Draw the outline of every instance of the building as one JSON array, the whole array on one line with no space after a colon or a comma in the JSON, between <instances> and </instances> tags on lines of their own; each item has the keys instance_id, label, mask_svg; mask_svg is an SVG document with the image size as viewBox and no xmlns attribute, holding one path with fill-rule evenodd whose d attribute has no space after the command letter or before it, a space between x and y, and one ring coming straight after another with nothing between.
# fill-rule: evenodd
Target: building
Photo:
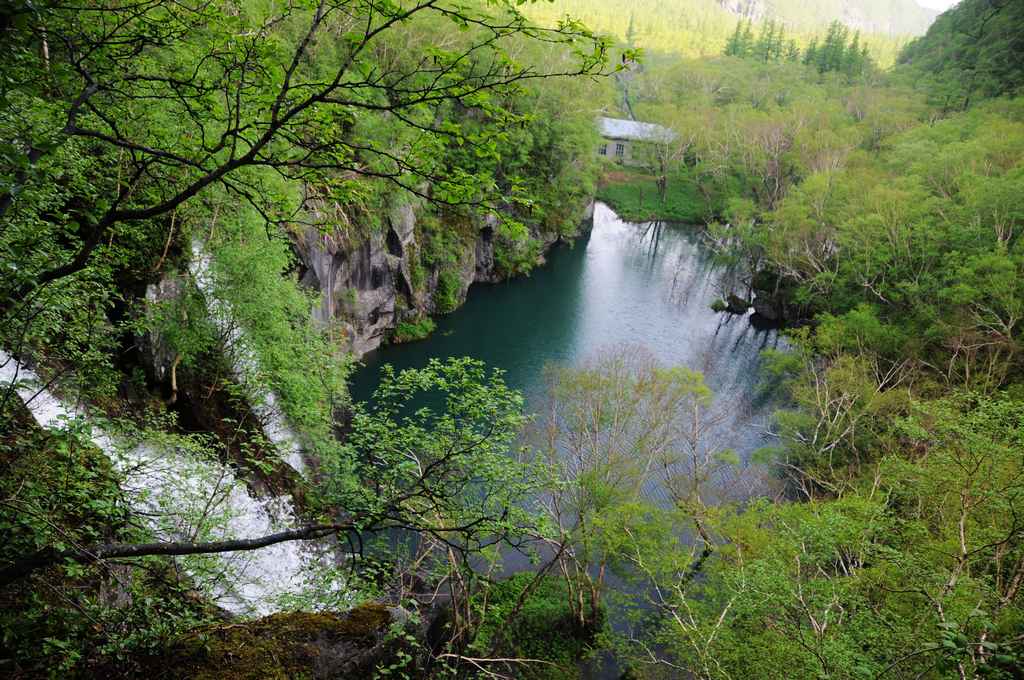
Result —
<instances>
[{"instance_id":1,"label":"building","mask_svg":"<svg viewBox=\"0 0 1024 680\"><path fill-rule=\"evenodd\" d=\"M670 141L677 136L672 130L656 124L640 122L632 120L600 117L598 121L599 132L604 141L597 150L599 155L627 165L642 165L645 161L642 145Z\"/></svg>"}]
</instances>

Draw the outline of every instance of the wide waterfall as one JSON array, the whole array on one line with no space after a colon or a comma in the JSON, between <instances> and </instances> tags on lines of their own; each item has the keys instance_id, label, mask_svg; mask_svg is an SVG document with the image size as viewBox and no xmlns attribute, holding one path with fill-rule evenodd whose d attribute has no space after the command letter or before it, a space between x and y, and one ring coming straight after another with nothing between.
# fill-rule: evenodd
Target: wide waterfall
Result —
<instances>
[{"instance_id":1,"label":"wide waterfall","mask_svg":"<svg viewBox=\"0 0 1024 680\"><path fill-rule=\"evenodd\" d=\"M146 519L156 537L167 540L211 541L258 537L295 526L296 519L290 497L256 498L230 467L162 437L160 443L129 441L90 422L89 413L83 408L71 405L43 387L40 377L0 350L0 391L17 382L17 393L41 427L58 430L82 422L92 443L106 453L124 479L123 488L135 512ZM321 589L323 571L331 569L330 555L316 553L300 542L286 542L253 551L178 559L199 587L207 592L221 606L234 614L264 615Z\"/></svg>"}]
</instances>

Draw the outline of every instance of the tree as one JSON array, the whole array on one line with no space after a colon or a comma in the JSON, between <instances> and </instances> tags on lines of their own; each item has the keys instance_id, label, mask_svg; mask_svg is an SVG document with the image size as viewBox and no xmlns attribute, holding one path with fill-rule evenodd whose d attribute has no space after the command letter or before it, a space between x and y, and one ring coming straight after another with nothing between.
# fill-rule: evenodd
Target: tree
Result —
<instances>
[{"instance_id":1,"label":"tree","mask_svg":"<svg viewBox=\"0 0 1024 680\"><path fill-rule=\"evenodd\" d=\"M9 93L5 137L17 141L7 148L5 173L14 179L0 197L0 219L17 219L17 201L58 170L68 148L103 157L118 168L92 201L66 206L68 222L78 226L64 235L74 243L67 257L39 268L24 267L3 286L5 308L35 289L84 270L101 244L117 244L128 225L165 216L214 185L256 208L270 223L285 219L295 207L268 202L264 178L248 170L262 168L278 175L328 189L328 195L343 197L353 176L383 178L432 201L452 205L488 203L493 197L489 180L440 166L437 146L455 141L488 153L492 130L479 134L453 126L438 114L453 107L478 108L502 127L516 125L519 119L501 107L501 99L522 83L549 76L603 73L608 44L571 19L549 29L532 26L510 1L487 10L426 0L395 4L322 1L308 8L250 9L237 18L222 3L164 3L149 0L135 4L105 3L78 10L51 3L16 5L5 25L5 37L17 58L5 63L6 74L18 86ZM445 44L424 41L409 58L379 58L381 47L411 26L433 21L464 29L467 38ZM548 70L516 62L510 49L518 41L565 45L575 54L576 63ZM362 116L388 115L398 130L421 136L416 143L352 134Z\"/></svg>"},{"instance_id":2,"label":"tree","mask_svg":"<svg viewBox=\"0 0 1024 680\"><path fill-rule=\"evenodd\" d=\"M805 51L802 62L805 65L814 65L817 63L819 46L818 48L817 39L816 37L811 40Z\"/></svg>"},{"instance_id":3,"label":"tree","mask_svg":"<svg viewBox=\"0 0 1024 680\"><path fill-rule=\"evenodd\" d=\"M737 22L734 31L727 42L724 52L725 56L730 56L739 57L743 56L741 48L742 46L742 32L744 22L741 20Z\"/></svg>"},{"instance_id":4,"label":"tree","mask_svg":"<svg viewBox=\"0 0 1024 680\"><path fill-rule=\"evenodd\" d=\"M800 61L800 50L795 40L790 39L787 44L785 54L786 61L794 63Z\"/></svg>"},{"instance_id":5,"label":"tree","mask_svg":"<svg viewBox=\"0 0 1024 680\"><path fill-rule=\"evenodd\" d=\"M607 569L618 559L615 537L601 529L628 507L658 512L655 498L668 496L671 508L688 518L699 533L704 559L713 550L713 539L703 523L707 487L731 471L732 455L715 447L715 427L721 416L711 410L710 393L700 374L681 367L664 367L643 348L626 346L610 350L577 368L555 367L548 368L546 400L532 435L541 457L554 472L556 481L541 499L541 506L554 525L555 535L548 539L573 598L573 609L581 626L597 625Z\"/></svg>"},{"instance_id":6,"label":"tree","mask_svg":"<svg viewBox=\"0 0 1024 680\"><path fill-rule=\"evenodd\" d=\"M754 40L752 28L752 20L748 19L744 28L740 44L738 56L746 57L751 54L754 49Z\"/></svg>"},{"instance_id":7,"label":"tree","mask_svg":"<svg viewBox=\"0 0 1024 680\"><path fill-rule=\"evenodd\" d=\"M46 567L69 562L89 564L115 559L204 554L254 550L284 541L313 540L339 536L361 544L363 534L400 529L419 533L422 539L420 564L435 553L461 575L469 568L469 559L491 546L511 539L529 525L529 517L516 504L535 487L526 467L507 454L524 421L521 395L505 386L499 373L488 374L481 362L454 358L443 364L433 359L426 368L395 373L386 366L372 406L356 404L350 433L343 447L321 461L325 479L307 491L306 502L319 521L265 535L210 542L167 540L145 542L81 544L70 547L51 545L28 551L20 540L21 555L5 550L0 585L6 586ZM424 408L412 413L409 406L425 394L442 395L442 410ZM452 593L462 603L467 594L461 591Z\"/></svg>"},{"instance_id":8,"label":"tree","mask_svg":"<svg viewBox=\"0 0 1024 680\"><path fill-rule=\"evenodd\" d=\"M629 21L625 36L627 45L632 48L636 46L636 39L635 16L631 11Z\"/></svg>"}]
</instances>

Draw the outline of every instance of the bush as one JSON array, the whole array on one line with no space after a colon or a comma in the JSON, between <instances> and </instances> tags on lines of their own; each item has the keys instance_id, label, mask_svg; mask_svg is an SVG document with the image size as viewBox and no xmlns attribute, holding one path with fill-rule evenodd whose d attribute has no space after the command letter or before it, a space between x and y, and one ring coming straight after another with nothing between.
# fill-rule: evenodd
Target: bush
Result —
<instances>
[{"instance_id":1,"label":"bush","mask_svg":"<svg viewBox=\"0 0 1024 680\"><path fill-rule=\"evenodd\" d=\"M578 663L591 651L596 631L581 629L569 606L570 595L562 578L545 576L524 602L517 616L509 620L521 593L535 577L534 573L523 572L497 583L488 592L486 613L473 645L481 651L508 657L536 659L550 662L558 665L532 664L517 667L518 677L549 680L579 677Z\"/></svg>"},{"instance_id":2,"label":"bush","mask_svg":"<svg viewBox=\"0 0 1024 680\"><path fill-rule=\"evenodd\" d=\"M455 310L459 305L459 296L461 289L461 281L457 272L451 269L441 269L439 272L437 286L434 293L434 302L438 313L446 314Z\"/></svg>"},{"instance_id":3,"label":"bush","mask_svg":"<svg viewBox=\"0 0 1024 680\"><path fill-rule=\"evenodd\" d=\"M436 329L436 324L432 318L424 316L425 317L410 321L403 321L398 324L392 336L392 342L397 343L402 343L425 339Z\"/></svg>"}]
</instances>

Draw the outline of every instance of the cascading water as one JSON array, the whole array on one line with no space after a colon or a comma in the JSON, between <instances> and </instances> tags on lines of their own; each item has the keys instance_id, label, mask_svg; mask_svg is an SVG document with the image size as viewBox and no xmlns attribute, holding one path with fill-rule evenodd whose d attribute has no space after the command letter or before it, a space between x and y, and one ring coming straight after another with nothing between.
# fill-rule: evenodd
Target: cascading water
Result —
<instances>
[{"instance_id":1,"label":"cascading water","mask_svg":"<svg viewBox=\"0 0 1024 680\"><path fill-rule=\"evenodd\" d=\"M273 390L266 388L259 380L259 363L257 357L234 318L230 305L216 295L214 275L211 269L211 256L197 239L192 244L192 256L189 271L206 302L208 316L218 329L227 339L227 350L232 362L235 380L246 390L249 403L262 424L263 433L282 455L284 460L297 471L304 474L306 469L298 434L291 428L282 413Z\"/></svg>"},{"instance_id":2,"label":"cascading water","mask_svg":"<svg viewBox=\"0 0 1024 680\"><path fill-rule=\"evenodd\" d=\"M107 454L124 479L123 488L135 512L147 519L154 534L165 540L212 541L258 537L295 526L295 518L290 497L285 496L256 500L228 466L203 458L187 446L168 439L166 443L130 443L91 424L86 430L92 443ZM235 614L264 615L288 606L291 602L322 591L322 577L331 564L330 555L318 555L301 542L286 542L251 551L182 559L182 563L193 578L221 606ZM17 393L41 427L60 430L77 421L89 424L85 410L71 407L43 387L37 375L0 350L0 391L17 382Z\"/></svg>"}]
</instances>

